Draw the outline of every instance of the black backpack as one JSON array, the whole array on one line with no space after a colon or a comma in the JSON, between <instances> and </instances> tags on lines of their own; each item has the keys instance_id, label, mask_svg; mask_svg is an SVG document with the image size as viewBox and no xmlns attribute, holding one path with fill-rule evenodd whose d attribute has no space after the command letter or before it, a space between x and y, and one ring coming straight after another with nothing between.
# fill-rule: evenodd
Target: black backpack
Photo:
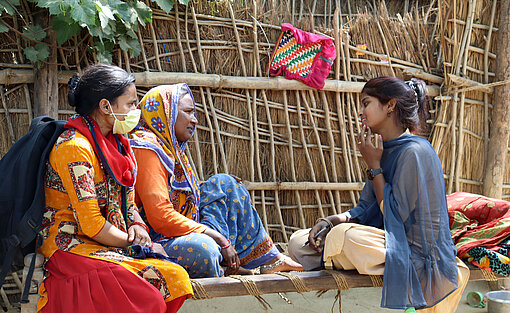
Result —
<instances>
[{"instance_id":1,"label":"black backpack","mask_svg":"<svg viewBox=\"0 0 510 313\"><path fill-rule=\"evenodd\" d=\"M35 118L31 123L29 132L17 141L0 161L0 262L1 266L0 281L0 286L2 286L6 276L10 272L14 261L22 263L23 255L29 252L36 252L42 243L42 238L37 235L41 229L41 224L45 206L44 185L45 164L56 140L64 130L65 121L55 120L50 117L45 116ZM27 302L30 283L26 283L21 302ZM35 260L34 254L26 281L31 281Z\"/></svg>"}]
</instances>

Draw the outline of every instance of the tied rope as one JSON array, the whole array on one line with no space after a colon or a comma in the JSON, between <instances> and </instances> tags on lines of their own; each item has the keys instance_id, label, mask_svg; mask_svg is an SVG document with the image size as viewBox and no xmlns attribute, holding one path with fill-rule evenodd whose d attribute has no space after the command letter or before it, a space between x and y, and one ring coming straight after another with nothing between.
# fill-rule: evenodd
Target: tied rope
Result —
<instances>
[{"instance_id":1,"label":"tied rope","mask_svg":"<svg viewBox=\"0 0 510 313\"><path fill-rule=\"evenodd\" d=\"M295 288L298 293L302 293L311 291L308 289L304 283L304 282L298 275L288 272L278 272L274 274L286 277L287 278L291 281Z\"/></svg>"},{"instance_id":2,"label":"tied rope","mask_svg":"<svg viewBox=\"0 0 510 313\"><path fill-rule=\"evenodd\" d=\"M486 281L496 281L498 280L494 273L483 268L480 268L481 271L483 276Z\"/></svg>"},{"instance_id":3,"label":"tied rope","mask_svg":"<svg viewBox=\"0 0 510 313\"><path fill-rule=\"evenodd\" d=\"M256 285L256 283L251 279L245 276L237 275L231 275L227 277L236 279L242 282L244 286L250 295L254 296L264 308L266 311L273 308L271 306L265 299L264 300L261 296L262 294Z\"/></svg>"},{"instance_id":4,"label":"tied rope","mask_svg":"<svg viewBox=\"0 0 510 313\"><path fill-rule=\"evenodd\" d=\"M337 271L331 270L323 270L321 271L331 275L332 275L337 285L339 291L340 290L345 290L349 289L349 287L344 275Z\"/></svg>"},{"instance_id":5,"label":"tied rope","mask_svg":"<svg viewBox=\"0 0 510 313\"><path fill-rule=\"evenodd\" d=\"M383 285L383 276L379 275L369 275L372 282L373 287L382 287Z\"/></svg>"},{"instance_id":6,"label":"tied rope","mask_svg":"<svg viewBox=\"0 0 510 313\"><path fill-rule=\"evenodd\" d=\"M206 291L202 284L196 280L190 279L193 288L193 292L194 294L192 298L196 300L208 299L212 299L212 298Z\"/></svg>"}]
</instances>

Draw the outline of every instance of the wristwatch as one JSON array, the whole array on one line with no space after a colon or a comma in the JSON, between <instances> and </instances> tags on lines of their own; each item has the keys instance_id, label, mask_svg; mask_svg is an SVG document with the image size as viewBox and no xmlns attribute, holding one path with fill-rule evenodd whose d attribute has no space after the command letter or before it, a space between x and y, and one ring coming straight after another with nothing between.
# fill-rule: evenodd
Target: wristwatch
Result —
<instances>
[{"instance_id":1,"label":"wristwatch","mask_svg":"<svg viewBox=\"0 0 510 313\"><path fill-rule=\"evenodd\" d=\"M365 171L367 172L367 176L369 180L373 180L373 179L375 176L383 173L383 169L382 168L372 169L369 168Z\"/></svg>"}]
</instances>

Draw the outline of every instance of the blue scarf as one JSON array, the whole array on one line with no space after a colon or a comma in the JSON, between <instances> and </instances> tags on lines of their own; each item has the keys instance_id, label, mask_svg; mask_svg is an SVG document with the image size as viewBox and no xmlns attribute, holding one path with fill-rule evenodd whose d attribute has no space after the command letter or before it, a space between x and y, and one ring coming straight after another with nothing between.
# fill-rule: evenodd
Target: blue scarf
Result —
<instances>
[{"instance_id":1,"label":"blue scarf","mask_svg":"<svg viewBox=\"0 0 510 313\"><path fill-rule=\"evenodd\" d=\"M384 189L383 215L381 212L376 198L372 181L367 180L361 195L358 206L349 211L352 218L357 218L360 224L384 228L386 241L386 255L381 307L396 309L404 309L408 307L423 308L431 307L441 301L458 287L458 274L455 256L456 252L449 229L445 187L441 163L435 151L428 141L420 137L409 135L404 135L384 143L384 148L381 164L386 182Z\"/></svg>"}]
</instances>

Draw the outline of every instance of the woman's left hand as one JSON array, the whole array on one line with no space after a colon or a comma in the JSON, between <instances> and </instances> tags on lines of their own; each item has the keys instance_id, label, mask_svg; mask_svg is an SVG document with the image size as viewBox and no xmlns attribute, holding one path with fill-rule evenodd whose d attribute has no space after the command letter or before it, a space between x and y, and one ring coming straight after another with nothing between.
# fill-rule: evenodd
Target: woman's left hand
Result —
<instances>
[{"instance_id":1,"label":"woman's left hand","mask_svg":"<svg viewBox=\"0 0 510 313\"><path fill-rule=\"evenodd\" d=\"M358 136L358 147L366 163L369 168L374 169L380 168L380 162L383 152L383 144L381 135L376 135L377 147L372 143L371 136L372 135L371 130L367 125L362 125L362 129L360 134Z\"/></svg>"},{"instance_id":2,"label":"woman's left hand","mask_svg":"<svg viewBox=\"0 0 510 313\"><path fill-rule=\"evenodd\" d=\"M134 224L128 228L128 241L132 244L136 244L144 246L151 246L151 239L145 228L142 225Z\"/></svg>"},{"instance_id":3,"label":"woman's left hand","mask_svg":"<svg viewBox=\"0 0 510 313\"><path fill-rule=\"evenodd\" d=\"M226 266L225 272L224 275L226 276L236 274L239 270L240 265L240 261L236 251L232 245L230 245L226 248L220 250L221 253L223 257L223 261Z\"/></svg>"}]
</instances>

